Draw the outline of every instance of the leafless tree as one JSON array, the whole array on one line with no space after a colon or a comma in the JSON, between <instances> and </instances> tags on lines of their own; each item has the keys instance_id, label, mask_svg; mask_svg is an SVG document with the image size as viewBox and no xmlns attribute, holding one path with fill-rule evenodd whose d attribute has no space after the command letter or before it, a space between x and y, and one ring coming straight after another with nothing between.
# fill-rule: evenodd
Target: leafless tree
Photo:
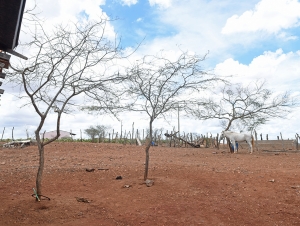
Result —
<instances>
[{"instance_id":1,"label":"leafless tree","mask_svg":"<svg viewBox=\"0 0 300 226\"><path fill-rule=\"evenodd\" d=\"M270 119L277 118L284 118L291 109L291 107L296 106L296 100L287 92L280 94L275 94L270 90L265 87L265 82L257 81L246 86L238 84L225 85L217 95L214 95L214 98L208 98L201 100L196 108L190 109L190 113L200 120L213 119L220 119L222 127L226 130L235 127L241 130L245 129L251 131L260 125L267 123Z\"/></svg>"},{"instance_id":2,"label":"leafless tree","mask_svg":"<svg viewBox=\"0 0 300 226\"><path fill-rule=\"evenodd\" d=\"M112 69L115 65L115 60L121 58L122 50L119 45L119 41L108 39L106 33L107 19L102 18L98 21L90 22L79 22L75 24L61 25L56 26L52 31L46 31L41 24L36 24L35 30L32 34L32 41L27 45L31 55L28 60L17 65L12 65L12 70L9 76L13 82L21 87L20 98L27 99L26 105L31 105L40 118L35 134L39 152L39 166L36 181L37 194L42 195L42 177L44 166L44 147L48 144L56 140L60 135L60 125L63 115L74 111L91 98L95 97L99 98L98 103L103 111L110 111L112 100L116 103L118 99L114 92L114 85L125 79ZM41 132L47 118L51 114L56 116L56 136L45 141Z\"/></svg>"},{"instance_id":3,"label":"leafless tree","mask_svg":"<svg viewBox=\"0 0 300 226\"><path fill-rule=\"evenodd\" d=\"M125 90L132 101L129 105L129 109L133 111L143 112L149 116L149 139L145 148L146 156L144 178L145 181L148 177L149 157L149 151L153 137L153 122L160 117L165 117L173 111L177 111L178 106L184 107L194 95L202 90L207 88L219 79L218 78L202 69L200 65L205 59L206 55L203 58L183 51L176 60L170 60L163 56L163 52L158 56L146 56L136 62L128 72L128 81L126 84Z\"/></svg>"}]
</instances>

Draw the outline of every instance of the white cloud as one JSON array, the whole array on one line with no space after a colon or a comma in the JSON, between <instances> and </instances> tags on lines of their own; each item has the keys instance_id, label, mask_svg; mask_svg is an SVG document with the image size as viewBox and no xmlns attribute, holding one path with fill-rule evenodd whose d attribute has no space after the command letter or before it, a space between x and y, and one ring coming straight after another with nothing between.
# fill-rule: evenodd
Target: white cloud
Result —
<instances>
[{"instance_id":1,"label":"white cloud","mask_svg":"<svg viewBox=\"0 0 300 226\"><path fill-rule=\"evenodd\" d=\"M284 93L286 91L291 92L292 96L299 96L299 90L298 85L300 81L299 73L300 75L300 51L284 53L282 49L279 49L274 52L270 51L266 51L261 55L253 59L251 63L247 65L241 63L237 60L230 58L216 65L215 69L215 73L219 75L232 75L231 82L236 83L240 83L247 85L258 80L265 80L265 86L276 94ZM290 114L285 115L286 119L269 119L270 121L265 125L260 127L258 132L264 134L268 133L271 137L270 139L276 139L276 136L282 132L284 139L293 138L295 133L298 131L298 122L300 119L299 108L297 109L293 109Z\"/></svg>"},{"instance_id":2,"label":"white cloud","mask_svg":"<svg viewBox=\"0 0 300 226\"><path fill-rule=\"evenodd\" d=\"M161 8L167 8L171 6L172 4L172 0L149 0L149 2L150 6L154 6L157 5Z\"/></svg>"},{"instance_id":3,"label":"white cloud","mask_svg":"<svg viewBox=\"0 0 300 226\"><path fill-rule=\"evenodd\" d=\"M140 48L140 51L146 54L154 54L163 49L165 50L178 49L178 45L182 50L191 50L201 55L209 52L210 60L218 54L222 55L222 58L229 53L224 54L224 49L228 46L228 42L224 40L220 32L223 23L229 15L227 11L224 13L222 8L219 2L212 1L192 0L184 1L176 0L172 0L172 6L162 11L158 10L155 14L159 22L158 27L162 30L167 29L171 30L169 36L160 36L150 39L147 36L144 43L146 43L145 48ZM155 4L154 0L151 4Z\"/></svg>"},{"instance_id":4,"label":"white cloud","mask_svg":"<svg viewBox=\"0 0 300 226\"><path fill-rule=\"evenodd\" d=\"M100 6L105 4L105 0L62 0L64 1L58 0L44 0L37 2L37 7L36 11L38 14L39 19L42 19L43 27L46 30L52 30L54 24L68 24L71 22L75 23L79 20L83 20L82 13L84 13L87 15L86 20L97 21L101 19L110 19L102 10ZM107 36L113 38L115 37L114 27L109 23L107 23L105 31ZM26 8L31 9L34 0L29 0L26 4Z\"/></svg>"},{"instance_id":5,"label":"white cloud","mask_svg":"<svg viewBox=\"0 0 300 226\"><path fill-rule=\"evenodd\" d=\"M121 0L123 5L125 5L129 6L137 4L138 0Z\"/></svg>"},{"instance_id":6,"label":"white cloud","mask_svg":"<svg viewBox=\"0 0 300 226\"><path fill-rule=\"evenodd\" d=\"M53 20L62 22L71 20L72 21L76 20L76 19L80 12L84 11L88 14L90 18L95 19L99 18L102 14L103 13L100 7L100 6L104 4L106 2L103 0L84 0L86 1L78 0L66 0L62 1L58 0L42 0L44 1L39 1L37 4L38 10L42 12L41 15L46 18L52 22L53 22ZM32 5L32 2L28 6ZM28 2L30 2L34 1L32 0ZM27 8L27 4L26 2L26 6Z\"/></svg>"},{"instance_id":7,"label":"white cloud","mask_svg":"<svg viewBox=\"0 0 300 226\"><path fill-rule=\"evenodd\" d=\"M235 15L229 18L226 23L222 30L222 34L232 34L242 32L250 32L265 31L268 33L277 33L281 30L299 26L300 10L300 3L296 0L263 0L256 4L254 10L249 10L240 15L241 16Z\"/></svg>"},{"instance_id":8,"label":"white cloud","mask_svg":"<svg viewBox=\"0 0 300 226\"><path fill-rule=\"evenodd\" d=\"M285 91L292 90L296 91L298 89L295 87L291 87L291 84L295 83L298 79L299 82L300 67L297 65L300 65L300 51L294 52L284 53L282 49L279 49L274 52L270 51L266 51L261 55L254 58L250 64L246 65L242 64L237 61L230 58L221 63L217 64L215 68L215 73L221 75L233 75L232 82L237 82L246 84L252 81L259 79L265 79L270 88L274 90L278 90Z\"/></svg>"},{"instance_id":9,"label":"white cloud","mask_svg":"<svg viewBox=\"0 0 300 226\"><path fill-rule=\"evenodd\" d=\"M296 40L299 38L296 36L288 34L290 33L285 32L281 32L276 36L279 38L283 40L284 41Z\"/></svg>"}]
</instances>

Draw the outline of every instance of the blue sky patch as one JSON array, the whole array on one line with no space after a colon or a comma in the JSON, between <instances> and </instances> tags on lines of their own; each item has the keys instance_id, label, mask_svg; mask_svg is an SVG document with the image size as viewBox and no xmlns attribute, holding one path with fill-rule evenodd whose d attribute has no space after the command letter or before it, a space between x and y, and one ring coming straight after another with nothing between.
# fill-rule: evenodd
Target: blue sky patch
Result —
<instances>
[{"instance_id":1,"label":"blue sky patch","mask_svg":"<svg viewBox=\"0 0 300 226\"><path fill-rule=\"evenodd\" d=\"M147 1L141 1L134 5L128 6L115 1L112 1L101 7L104 12L111 18L117 18L112 23L118 36L122 38L122 47L135 46L139 43L144 39L149 40L153 39L157 37L164 37L176 34L176 29L161 22L158 14L155 7L151 7Z\"/></svg>"}]
</instances>

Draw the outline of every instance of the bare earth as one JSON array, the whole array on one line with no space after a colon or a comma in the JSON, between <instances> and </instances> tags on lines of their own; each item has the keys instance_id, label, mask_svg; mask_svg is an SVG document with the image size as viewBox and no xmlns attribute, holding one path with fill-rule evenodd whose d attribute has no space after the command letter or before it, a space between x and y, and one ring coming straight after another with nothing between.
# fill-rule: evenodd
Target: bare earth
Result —
<instances>
[{"instance_id":1,"label":"bare earth","mask_svg":"<svg viewBox=\"0 0 300 226\"><path fill-rule=\"evenodd\" d=\"M97 225L190 225L265 225L300 225L300 214L299 210L300 198L300 154L294 151L282 152L255 152L251 155L244 149L240 150L238 154L230 154L227 149L187 148L152 147L150 151L150 161L149 178L154 180L154 186L148 187L143 183L144 163L145 158L144 147L116 144L68 143L62 143L56 142L46 147L45 154L45 168L43 178L43 195L49 197L50 201L44 198L40 203L32 197L38 165L38 154L37 147L33 146L22 149L0 149L0 226L21 225L63 225L76 226L87 225L92 226ZM116 176L121 176L122 180L116 180ZM93 172L85 171L94 168Z\"/></svg>"}]
</instances>

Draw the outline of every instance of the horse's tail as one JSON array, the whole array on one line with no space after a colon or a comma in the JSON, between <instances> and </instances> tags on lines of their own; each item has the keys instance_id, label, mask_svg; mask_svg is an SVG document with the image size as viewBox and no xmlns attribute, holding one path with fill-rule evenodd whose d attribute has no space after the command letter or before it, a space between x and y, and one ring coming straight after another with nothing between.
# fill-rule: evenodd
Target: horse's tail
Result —
<instances>
[{"instance_id":1,"label":"horse's tail","mask_svg":"<svg viewBox=\"0 0 300 226\"><path fill-rule=\"evenodd\" d=\"M251 136L252 140L251 138L252 147L253 149L254 145L254 138L252 134Z\"/></svg>"}]
</instances>

